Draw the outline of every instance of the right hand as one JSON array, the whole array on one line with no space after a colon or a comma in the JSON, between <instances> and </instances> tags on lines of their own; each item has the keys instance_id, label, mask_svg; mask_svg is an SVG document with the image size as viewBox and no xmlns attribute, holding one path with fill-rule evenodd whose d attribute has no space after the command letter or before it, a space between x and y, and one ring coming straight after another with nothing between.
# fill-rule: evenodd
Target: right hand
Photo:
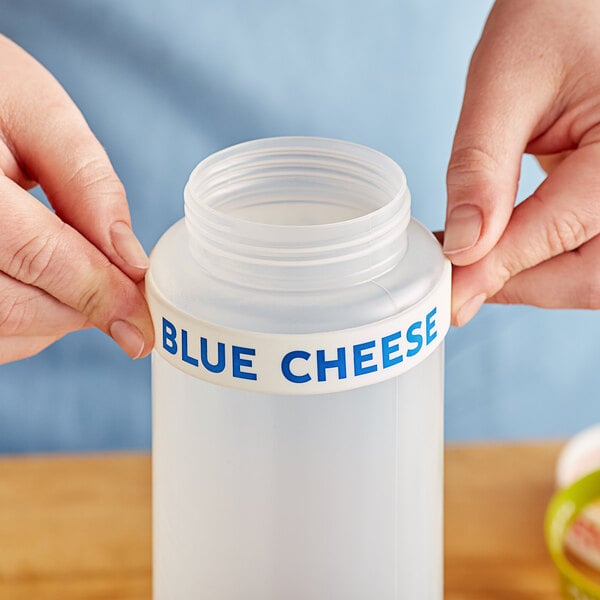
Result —
<instances>
[{"instance_id":1,"label":"right hand","mask_svg":"<svg viewBox=\"0 0 600 600\"><path fill-rule=\"evenodd\" d=\"M132 231L125 192L105 152L71 99L49 72L23 50L5 37L0 36L0 72L3 78L0 95L0 364L33 355L69 332L94 325L112 337L130 357L137 358L148 354L153 344L153 331L147 306L140 287L149 261ZM51 212L26 191L37 184L41 185L56 212Z\"/></svg>"},{"instance_id":2,"label":"right hand","mask_svg":"<svg viewBox=\"0 0 600 600\"><path fill-rule=\"evenodd\" d=\"M485 302L521 303L551 308L600 308L600 1L592 0L497 0L491 13L471 63L460 120L457 129L447 177L448 201L444 250L453 263L453 323L463 326ZM536 155L549 175L530 197L514 208L523 152Z\"/></svg>"}]
</instances>

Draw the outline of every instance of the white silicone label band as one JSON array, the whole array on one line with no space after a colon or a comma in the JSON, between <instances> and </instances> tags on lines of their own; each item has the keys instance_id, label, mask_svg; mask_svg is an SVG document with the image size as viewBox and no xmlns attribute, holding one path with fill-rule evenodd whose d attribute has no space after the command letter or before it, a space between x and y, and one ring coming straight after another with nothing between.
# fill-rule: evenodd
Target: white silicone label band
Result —
<instances>
[{"instance_id":1,"label":"white silicone label band","mask_svg":"<svg viewBox=\"0 0 600 600\"><path fill-rule=\"evenodd\" d=\"M191 316L170 304L156 287L150 273L147 277L146 288L156 336L155 351L173 366L192 376L218 385L263 393L299 395L336 392L374 384L400 375L426 359L444 339L450 324L450 305L451 271L450 263L446 262L442 276L434 289L417 305L381 321L350 329L308 334L278 334L255 332L216 325Z\"/></svg>"}]
</instances>

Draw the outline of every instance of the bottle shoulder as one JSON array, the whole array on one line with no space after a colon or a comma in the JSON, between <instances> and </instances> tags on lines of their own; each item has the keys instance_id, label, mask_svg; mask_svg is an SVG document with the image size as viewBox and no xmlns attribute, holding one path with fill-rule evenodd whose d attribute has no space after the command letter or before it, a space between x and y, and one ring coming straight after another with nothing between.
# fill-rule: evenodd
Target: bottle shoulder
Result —
<instances>
[{"instance_id":1,"label":"bottle shoulder","mask_svg":"<svg viewBox=\"0 0 600 600\"><path fill-rule=\"evenodd\" d=\"M436 239L423 225L412 219L407 229L408 242L406 254L394 268L372 281L340 289L298 292L283 292L252 288L221 280L209 274L191 255L185 223L183 219L173 225L160 239L151 253L150 273L156 286L167 299L180 309L197 318L234 328L275 333L307 333L351 328L381 320L406 309L421 301L436 285L442 277L447 262Z\"/></svg>"}]
</instances>

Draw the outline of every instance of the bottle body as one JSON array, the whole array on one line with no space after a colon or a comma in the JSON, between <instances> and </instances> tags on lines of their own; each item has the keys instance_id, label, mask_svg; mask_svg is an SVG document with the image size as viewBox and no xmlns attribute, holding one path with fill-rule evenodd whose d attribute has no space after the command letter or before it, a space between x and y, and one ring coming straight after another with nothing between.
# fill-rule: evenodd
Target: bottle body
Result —
<instances>
[{"instance_id":1,"label":"bottle body","mask_svg":"<svg viewBox=\"0 0 600 600\"><path fill-rule=\"evenodd\" d=\"M163 352L153 352L154 599L204 597L216 600L315 600L324 598L352 600L442 599L443 378L444 307L437 305L391 335L375 335L372 341L349 344L344 355L331 349L305 351L288 364L288 376L295 385L291 394L284 388L251 389L265 380L249 354L239 370L243 380L224 386L195 373L205 365L229 370L235 355L219 335L202 350L198 339L182 327L174 334L169 320L157 322L157 344L163 343ZM383 322L416 306L449 278L449 270L432 235L412 220L403 231L401 260L369 277L327 286L308 279L300 286L252 285L221 277L221 270L201 269L189 238L195 234L180 221L162 237L152 254L149 292L187 316L237 331L259 332L266 347L280 336L314 336L339 340L339 332L369 331L370 324ZM387 364L406 362L421 350L424 356L396 377L383 373ZM366 386L358 375L379 378ZM256 369L259 373L256 380L249 379ZM155 321L161 311L153 307Z\"/></svg>"},{"instance_id":2,"label":"bottle body","mask_svg":"<svg viewBox=\"0 0 600 600\"><path fill-rule=\"evenodd\" d=\"M157 355L153 356L154 432L154 591L155 599L208 597L220 600L319 600L326 598L345 600L399 600L405 598L442 599L442 430L443 348L441 344L431 356L403 376L346 392L306 396L275 396L228 389L187 376Z\"/></svg>"}]
</instances>

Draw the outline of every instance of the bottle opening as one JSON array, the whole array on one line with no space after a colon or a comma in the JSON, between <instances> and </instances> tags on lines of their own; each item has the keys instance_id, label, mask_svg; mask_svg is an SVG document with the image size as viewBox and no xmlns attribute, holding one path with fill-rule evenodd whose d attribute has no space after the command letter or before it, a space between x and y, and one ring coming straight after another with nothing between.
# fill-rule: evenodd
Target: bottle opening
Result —
<instances>
[{"instance_id":1,"label":"bottle opening","mask_svg":"<svg viewBox=\"0 0 600 600\"><path fill-rule=\"evenodd\" d=\"M192 255L202 267L217 277L252 287L279 290L326 289L358 284L376 278L395 266L406 251L406 229L410 216L410 197L404 174L396 163L381 153L360 145L321 138L290 137L259 140L238 145L214 154L200 163L192 173L185 190L185 216Z\"/></svg>"}]
</instances>

